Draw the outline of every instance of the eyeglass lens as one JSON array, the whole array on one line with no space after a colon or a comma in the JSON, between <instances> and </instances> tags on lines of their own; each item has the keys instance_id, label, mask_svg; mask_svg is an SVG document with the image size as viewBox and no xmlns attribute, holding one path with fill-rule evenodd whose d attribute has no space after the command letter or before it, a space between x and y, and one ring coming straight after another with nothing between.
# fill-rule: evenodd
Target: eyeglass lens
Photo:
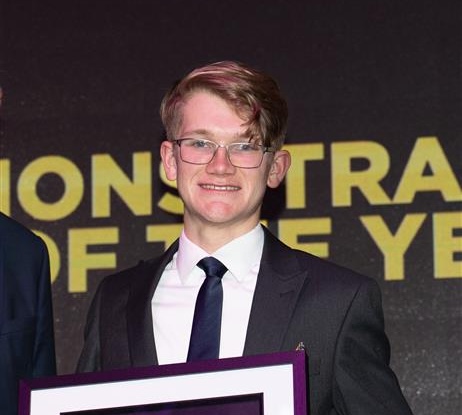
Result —
<instances>
[{"instance_id":1,"label":"eyeglass lens","mask_svg":"<svg viewBox=\"0 0 462 415\"><path fill-rule=\"evenodd\" d=\"M195 164L207 164L212 161L215 154L219 147L223 147L227 149L227 152L230 163L236 167L251 168L257 167L261 164L265 150L262 146L252 143L233 143L226 146L221 146L211 141L191 139L182 139L177 141L180 147L180 154L183 161Z\"/></svg>"}]
</instances>

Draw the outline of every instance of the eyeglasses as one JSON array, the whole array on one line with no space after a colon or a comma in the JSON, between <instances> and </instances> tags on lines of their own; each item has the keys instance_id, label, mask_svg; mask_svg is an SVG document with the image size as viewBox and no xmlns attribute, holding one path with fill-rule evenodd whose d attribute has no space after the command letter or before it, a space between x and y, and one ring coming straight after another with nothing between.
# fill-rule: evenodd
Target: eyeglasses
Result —
<instances>
[{"instance_id":1,"label":"eyeglasses","mask_svg":"<svg viewBox=\"0 0 462 415\"><path fill-rule=\"evenodd\" d=\"M212 141L204 139L183 138L172 141L179 146L180 152L180 156L183 161L190 164L203 165L210 163L214 157L218 148L222 147L226 149L229 161L233 166L241 168L256 168L260 166L262 162L264 154L268 152L275 152L273 148L260 145L252 142L234 143L226 145L220 145Z\"/></svg>"}]
</instances>

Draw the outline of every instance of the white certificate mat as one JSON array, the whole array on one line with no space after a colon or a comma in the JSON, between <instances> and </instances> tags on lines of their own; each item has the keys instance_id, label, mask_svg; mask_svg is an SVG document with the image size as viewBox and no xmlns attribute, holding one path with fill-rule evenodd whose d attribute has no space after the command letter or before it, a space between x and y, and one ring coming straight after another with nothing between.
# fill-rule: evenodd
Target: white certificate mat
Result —
<instances>
[{"instance_id":1,"label":"white certificate mat","mask_svg":"<svg viewBox=\"0 0 462 415\"><path fill-rule=\"evenodd\" d=\"M68 375L22 381L20 391L20 415L88 415L162 414L183 415L223 413L229 415L306 415L306 392L305 351L299 351L264 355L141 368L95 373Z\"/></svg>"}]
</instances>

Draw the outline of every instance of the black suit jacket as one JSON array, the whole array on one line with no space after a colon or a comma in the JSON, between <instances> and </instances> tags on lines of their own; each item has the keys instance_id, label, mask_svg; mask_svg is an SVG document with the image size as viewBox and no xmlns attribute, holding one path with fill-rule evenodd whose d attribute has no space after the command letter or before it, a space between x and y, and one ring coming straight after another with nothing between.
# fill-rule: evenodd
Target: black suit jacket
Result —
<instances>
[{"instance_id":1,"label":"black suit jacket","mask_svg":"<svg viewBox=\"0 0 462 415\"><path fill-rule=\"evenodd\" d=\"M0 414L5 415L17 415L18 385L19 379L24 378L37 377L55 374L55 358L49 264L48 253L42 240L18 223L0 213Z\"/></svg>"},{"instance_id":2,"label":"black suit jacket","mask_svg":"<svg viewBox=\"0 0 462 415\"><path fill-rule=\"evenodd\" d=\"M265 243L245 341L244 355L294 350L299 342L305 342L309 359L309 401L312 415L330 414L374 415L411 414L410 410L402 394L395 376L389 366L389 344L385 334L380 291L375 281L306 253L289 248L265 229ZM155 365L157 361L152 325L151 300L155 289L165 267L179 247L177 241L162 256L108 277L101 283L90 307L85 334L85 342L77 368L78 372Z\"/></svg>"}]
</instances>

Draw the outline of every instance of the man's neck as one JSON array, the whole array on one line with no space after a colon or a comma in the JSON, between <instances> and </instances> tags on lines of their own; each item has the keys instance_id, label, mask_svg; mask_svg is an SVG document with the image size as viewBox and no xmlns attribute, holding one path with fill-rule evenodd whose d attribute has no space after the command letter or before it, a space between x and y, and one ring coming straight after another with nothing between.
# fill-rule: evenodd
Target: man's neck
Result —
<instances>
[{"instance_id":1,"label":"man's neck","mask_svg":"<svg viewBox=\"0 0 462 415\"><path fill-rule=\"evenodd\" d=\"M184 230L187 237L194 243L210 254L216 251L224 245L254 229L257 223L250 223L243 225L230 227L228 223L227 225L216 224L204 226L192 226L185 221L184 226Z\"/></svg>"}]
</instances>

